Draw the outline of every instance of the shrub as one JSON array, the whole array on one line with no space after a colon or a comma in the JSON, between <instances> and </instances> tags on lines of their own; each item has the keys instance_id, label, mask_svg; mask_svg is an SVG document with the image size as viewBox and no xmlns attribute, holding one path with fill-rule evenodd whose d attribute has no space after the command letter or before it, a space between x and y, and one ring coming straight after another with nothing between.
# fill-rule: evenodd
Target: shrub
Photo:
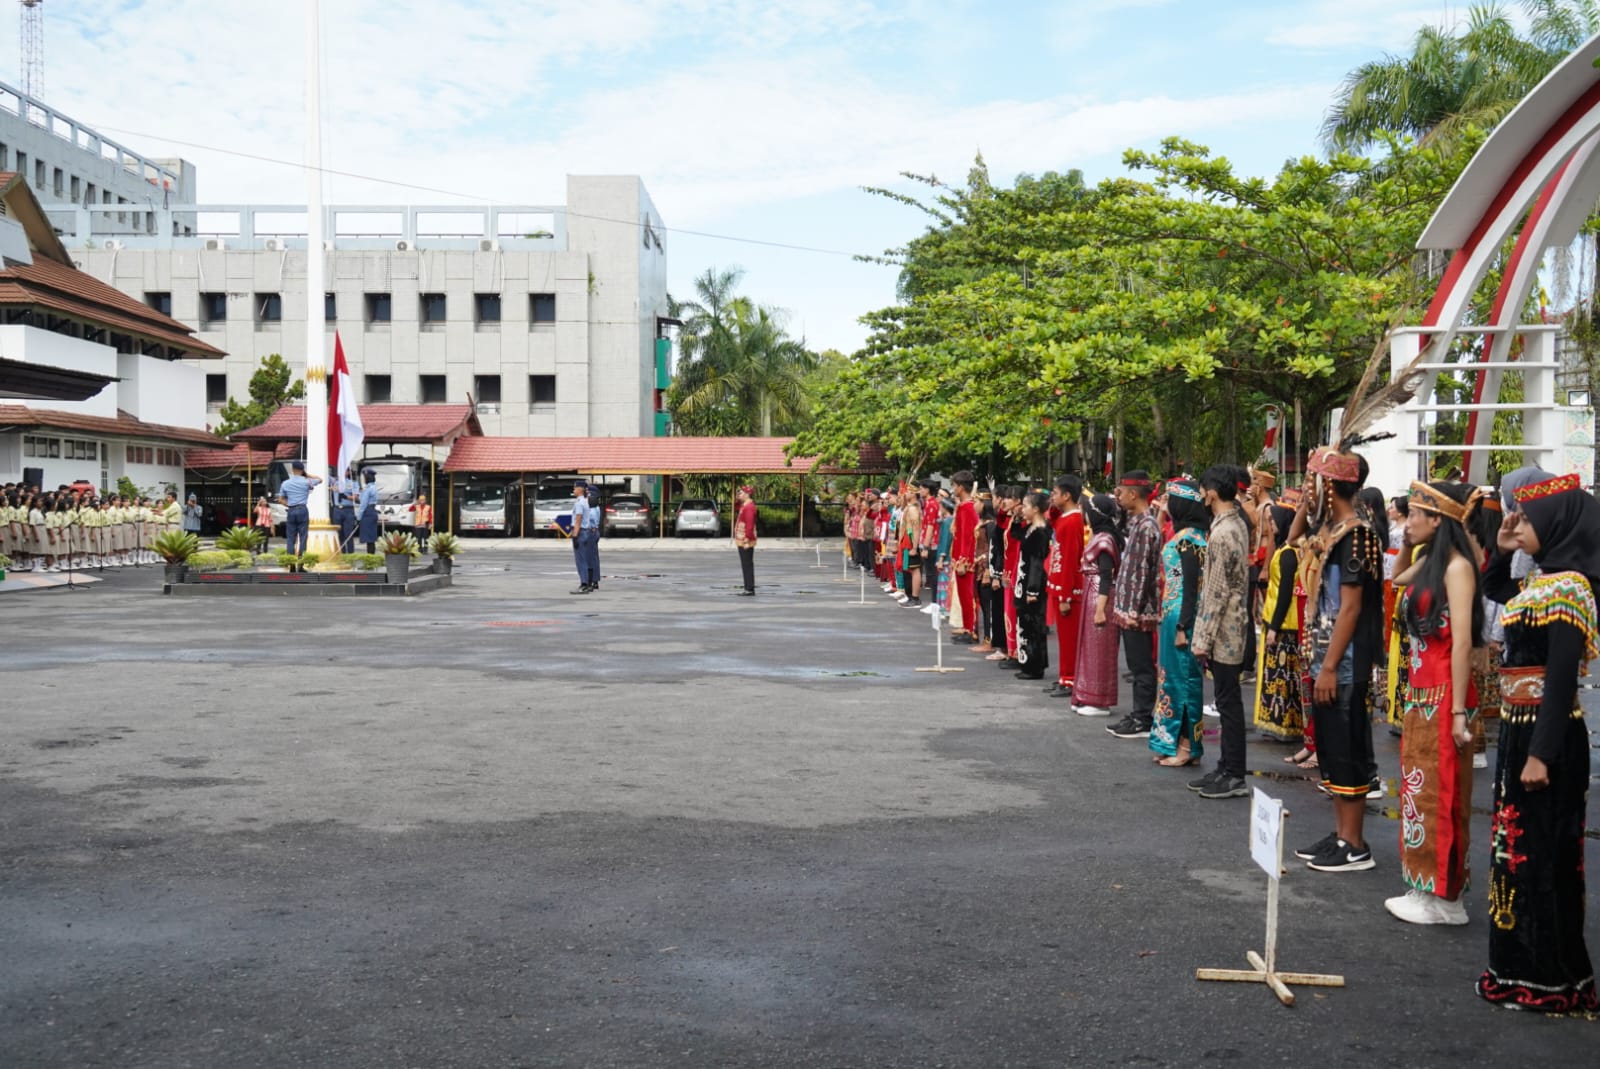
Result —
<instances>
[{"instance_id":1,"label":"shrub","mask_svg":"<svg viewBox=\"0 0 1600 1069\"><path fill-rule=\"evenodd\" d=\"M252 566L254 562L254 557L252 553L246 550L226 550L224 551L234 566L241 568L248 568Z\"/></svg>"},{"instance_id":2,"label":"shrub","mask_svg":"<svg viewBox=\"0 0 1600 1069\"><path fill-rule=\"evenodd\" d=\"M268 567L281 565L281 553L264 553L254 556L254 563L258 566L268 566Z\"/></svg>"},{"instance_id":3,"label":"shrub","mask_svg":"<svg viewBox=\"0 0 1600 1069\"><path fill-rule=\"evenodd\" d=\"M262 540L262 532L253 527L235 526L221 533L216 540L216 547L221 550L254 552L260 545Z\"/></svg>"},{"instance_id":4,"label":"shrub","mask_svg":"<svg viewBox=\"0 0 1600 1069\"><path fill-rule=\"evenodd\" d=\"M200 570L218 570L234 566L236 562L227 551L206 551L192 554L187 561L190 567Z\"/></svg>"},{"instance_id":5,"label":"shrub","mask_svg":"<svg viewBox=\"0 0 1600 1069\"><path fill-rule=\"evenodd\" d=\"M199 538L192 533L175 530L168 530L155 537L149 545L150 549L169 563L182 563L187 561L199 551Z\"/></svg>"},{"instance_id":6,"label":"shrub","mask_svg":"<svg viewBox=\"0 0 1600 1069\"><path fill-rule=\"evenodd\" d=\"M386 533L380 541L377 548L383 555L405 555L413 559L420 557L420 549L413 535L405 531L396 530Z\"/></svg>"},{"instance_id":7,"label":"shrub","mask_svg":"<svg viewBox=\"0 0 1600 1069\"><path fill-rule=\"evenodd\" d=\"M435 556L446 559L451 559L459 555L461 551L461 543L458 537L446 532L441 532L433 535L428 544L430 552Z\"/></svg>"}]
</instances>

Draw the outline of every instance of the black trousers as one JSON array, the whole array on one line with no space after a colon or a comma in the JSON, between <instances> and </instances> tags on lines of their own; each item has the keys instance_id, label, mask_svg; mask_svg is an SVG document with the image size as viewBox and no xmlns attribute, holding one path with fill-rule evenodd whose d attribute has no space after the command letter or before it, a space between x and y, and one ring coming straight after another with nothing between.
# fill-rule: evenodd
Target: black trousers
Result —
<instances>
[{"instance_id":1,"label":"black trousers","mask_svg":"<svg viewBox=\"0 0 1600 1069\"><path fill-rule=\"evenodd\" d=\"M1213 661L1209 665L1214 681L1215 702L1220 718L1221 754L1218 770L1231 778L1242 778L1246 771L1246 733L1241 686L1242 665L1228 665Z\"/></svg>"},{"instance_id":2,"label":"black trousers","mask_svg":"<svg viewBox=\"0 0 1600 1069\"><path fill-rule=\"evenodd\" d=\"M1139 630L1122 630L1121 635L1125 661L1132 676L1133 706L1130 714L1139 724L1148 725L1152 722L1157 692L1157 680L1152 639L1152 632Z\"/></svg>"},{"instance_id":3,"label":"black trousers","mask_svg":"<svg viewBox=\"0 0 1600 1069\"><path fill-rule=\"evenodd\" d=\"M987 618L991 645L996 649L1003 652L1008 650L1005 624L1004 591L991 586L989 590L990 602L990 611Z\"/></svg>"},{"instance_id":4,"label":"black trousers","mask_svg":"<svg viewBox=\"0 0 1600 1069\"><path fill-rule=\"evenodd\" d=\"M755 587L754 576L754 557L755 547L738 547L738 552L745 591L754 592Z\"/></svg>"},{"instance_id":5,"label":"black trousers","mask_svg":"<svg viewBox=\"0 0 1600 1069\"><path fill-rule=\"evenodd\" d=\"M981 617L981 631L978 626L972 629L974 634L985 639L992 633L994 597L996 593L988 583L975 583L975 592L978 611Z\"/></svg>"}]
</instances>

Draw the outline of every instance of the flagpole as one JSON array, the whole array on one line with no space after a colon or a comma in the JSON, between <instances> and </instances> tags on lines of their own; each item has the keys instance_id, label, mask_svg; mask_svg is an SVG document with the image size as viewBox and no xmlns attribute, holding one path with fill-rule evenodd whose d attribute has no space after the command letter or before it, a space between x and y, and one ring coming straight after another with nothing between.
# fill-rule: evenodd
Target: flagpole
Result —
<instances>
[{"instance_id":1,"label":"flagpole","mask_svg":"<svg viewBox=\"0 0 1600 1069\"><path fill-rule=\"evenodd\" d=\"M320 121L320 0L306 0L306 125L307 253L306 278L306 370L307 473L330 480L328 448L328 391L326 344L322 297L324 290L323 220ZM310 529L307 549L326 560L337 554L339 546L335 528L330 521L328 484L327 480L308 499Z\"/></svg>"}]
</instances>

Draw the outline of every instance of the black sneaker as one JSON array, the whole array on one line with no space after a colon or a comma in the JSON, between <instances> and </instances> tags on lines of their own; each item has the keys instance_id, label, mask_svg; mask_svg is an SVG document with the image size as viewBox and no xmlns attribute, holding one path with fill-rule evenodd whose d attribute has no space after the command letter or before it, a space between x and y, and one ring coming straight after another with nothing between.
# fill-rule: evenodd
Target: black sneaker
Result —
<instances>
[{"instance_id":1,"label":"black sneaker","mask_svg":"<svg viewBox=\"0 0 1600 1069\"><path fill-rule=\"evenodd\" d=\"M1148 738L1150 731L1150 724L1142 722L1130 715L1125 717L1115 725L1109 726L1105 729L1116 737L1125 739Z\"/></svg>"},{"instance_id":2,"label":"black sneaker","mask_svg":"<svg viewBox=\"0 0 1600 1069\"><path fill-rule=\"evenodd\" d=\"M1249 795L1250 791L1243 778L1219 774L1210 785L1202 788L1198 791L1199 798L1211 800L1244 797Z\"/></svg>"},{"instance_id":3,"label":"black sneaker","mask_svg":"<svg viewBox=\"0 0 1600 1069\"><path fill-rule=\"evenodd\" d=\"M1196 779L1189 781L1186 786L1189 790L1199 792L1210 788L1220 779L1224 778L1220 770L1214 769Z\"/></svg>"},{"instance_id":4,"label":"black sneaker","mask_svg":"<svg viewBox=\"0 0 1600 1069\"><path fill-rule=\"evenodd\" d=\"M1333 845L1313 858L1307 861L1307 867L1313 870L1327 872L1360 871L1373 869L1375 864L1369 847L1356 848L1341 839L1336 839Z\"/></svg>"},{"instance_id":5,"label":"black sneaker","mask_svg":"<svg viewBox=\"0 0 1600 1069\"><path fill-rule=\"evenodd\" d=\"M1314 859L1321 854L1333 848L1337 843L1339 838L1336 832L1331 832L1311 845L1293 851L1295 856L1300 859L1309 861Z\"/></svg>"},{"instance_id":6,"label":"black sneaker","mask_svg":"<svg viewBox=\"0 0 1600 1069\"><path fill-rule=\"evenodd\" d=\"M998 668L1014 670L1021 668L1021 661L1008 657L1007 658L995 663Z\"/></svg>"},{"instance_id":7,"label":"black sneaker","mask_svg":"<svg viewBox=\"0 0 1600 1069\"><path fill-rule=\"evenodd\" d=\"M1073 691L1072 685L1058 682L1044 689L1044 693L1057 697L1070 697Z\"/></svg>"}]
</instances>

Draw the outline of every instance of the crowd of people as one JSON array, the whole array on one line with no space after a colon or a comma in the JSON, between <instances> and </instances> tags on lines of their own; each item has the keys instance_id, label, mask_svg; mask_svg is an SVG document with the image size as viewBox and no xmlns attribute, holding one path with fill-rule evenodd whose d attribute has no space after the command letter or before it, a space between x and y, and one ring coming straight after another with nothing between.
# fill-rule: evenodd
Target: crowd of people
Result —
<instances>
[{"instance_id":1,"label":"crowd of people","mask_svg":"<svg viewBox=\"0 0 1600 1069\"><path fill-rule=\"evenodd\" d=\"M163 501L117 495L102 495L93 489L62 486L53 492L10 482L0 489L0 553L11 561L9 570L20 572L55 572L88 568L101 569L157 563L157 556L147 547L164 530L186 528L189 510L170 491ZM191 507L198 515L199 504L191 502Z\"/></svg>"},{"instance_id":2,"label":"crowd of people","mask_svg":"<svg viewBox=\"0 0 1600 1069\"><path fill-rule=\"evenodd\" d=\"M1600 503L1573 477L1520 468L1493 490L1453 480L1414 484L1394 499L1365 484L1369 469L1356 441L1313 451L1304 487L1278 490L1275 476L1223 464L1161 481L1131 470L1105 493L1089 493L1076 475L1059 476L1049 492L1011 484L977 492L973 473L850 495L846 503L847 553L903 607L947 616L953 640L1024 680L1050 680L1044 692L1081 716L1110 718L1123 680L1131 684L1131 709L1106 730L1121 740L1145 740L1153 764L1166 768L1194 767L1204 755L1206 716L1217 717L1220 754L1214 766L1186 784L1203 800L1246 797L1248 731L1299 747L1283 761L1315 774L1333 809L1328 834L1294 852L1312 871L1342 874L1376 867L1365 829L1368 797L1383 796L1372 734L1377 722L1399 736L1399 894L1384 903L1394 917L1413 924L1466 924L1473 767L1487 768L1488 740L1495 738L1488 910L1491 961L1476 987L1485 1000L1515 1008L1555 1012L1600 1010L1584 936L1584 824L1590 757L1577 695L1590 661L1600 653L1595 588L1600 582ZM1253 710L1247 718L1243 690L1254 682Z\"/></svg>"}]
</instances>

